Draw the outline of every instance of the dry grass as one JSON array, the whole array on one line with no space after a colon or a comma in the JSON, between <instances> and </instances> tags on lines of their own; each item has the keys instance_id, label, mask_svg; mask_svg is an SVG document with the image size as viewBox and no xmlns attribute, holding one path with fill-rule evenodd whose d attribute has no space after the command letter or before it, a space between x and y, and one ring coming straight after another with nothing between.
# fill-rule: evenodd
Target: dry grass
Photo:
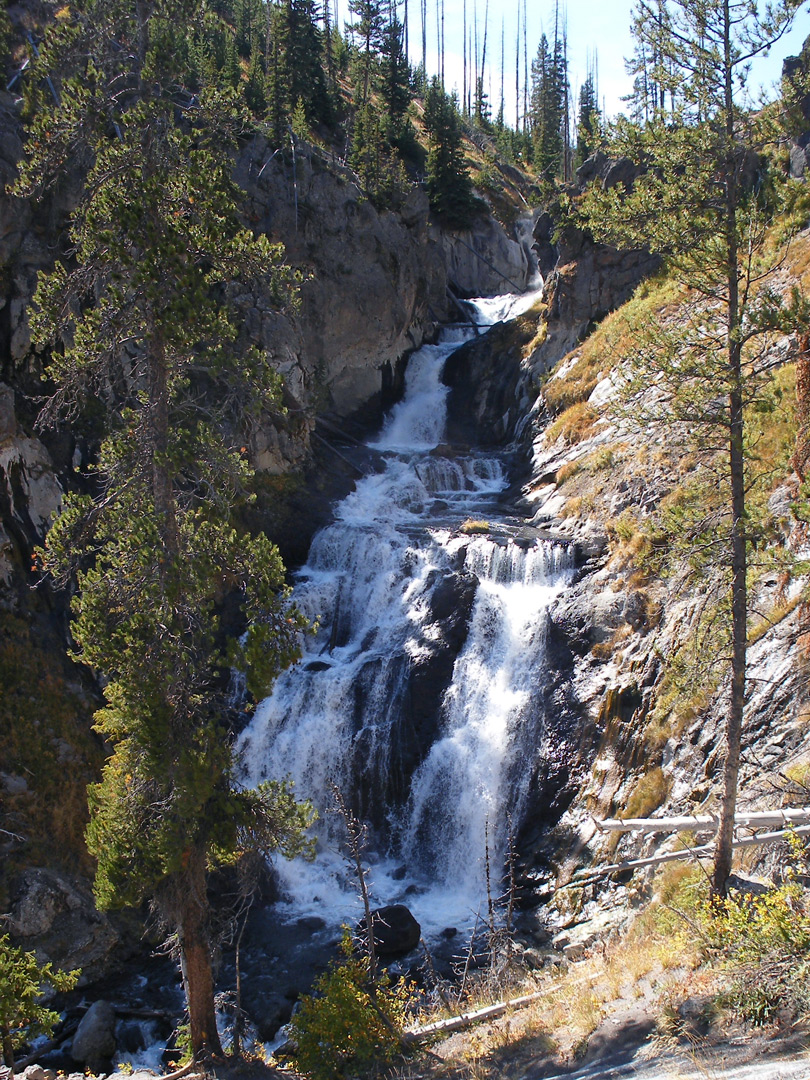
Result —
<instances>
[{"instance_id":1,"label":"dry grass","mask_svg":"<svg viewBox=\"0 0 810 1080\"><path fill-rule=\"evenodd\" d=\"M489 533L491 527L489 521L483 520L479 520L468 518L463 522L458 531L466 535L481 534L485 534Z\"/></svg>"},{"instance_id":2,"label":"dry grass","mask_svg":"<svg viewBox=\"0 0 810 1080\"><path fill-rule=\"evenodd\" d=\"M625 808L619 816L627 819L647 817L665 801L671 788L671 779L665 775L660 766L656 766L639 777L628 798Z\"/></svg>"},{"instance_id":3,"label":"dry grass","mask_svg":"<svg viewBox=\"0 0 810 1080\"><path fill-rule=\"evenodd\" d=\"M565 464L557 471L555 479L556 486L560 487L582 470L584 464L580 461L573 461Z\"/></svg>"},{"instance_id":4,"label":"dry grass","mask_svg":"<svg viewBox=\"0 0 810 1080\"><path fill-rule=\"evenodd\" d=\"M549 426L546 430L546 437L548 442L552 443L561 437L569 446L580 442L594 434L599 417L598 412L585 402L579 402L572 405L559 415Z\"/></svg>"},{"instance_id":5,"label":"dry grass","mask_svg":"<svg viewBox=\"0 0 810 1080\"><path fill-rule=\"evenodd\" d=\"M803 593L784 603L777 604L767 616L763 617L750 628L747 639L748 646L755 644L772 629L799 607L806 598Z\"/></svg>"},{"instance_id":6,"label":"dry grass","mask_svg":"<svg viewBox=\"0 0 810 1080\"><path fill-rule=\"evenodd\" d=\"M659 277L643 282L629 302L605 319L579 348L579 357L563 377L551 377L544 386L543 397L550 411L556 414L587 400L599 381L632 351L637 325L646 319L663 317L674 311L683 289L678 284Z\"/></svg>"}]
</instances>

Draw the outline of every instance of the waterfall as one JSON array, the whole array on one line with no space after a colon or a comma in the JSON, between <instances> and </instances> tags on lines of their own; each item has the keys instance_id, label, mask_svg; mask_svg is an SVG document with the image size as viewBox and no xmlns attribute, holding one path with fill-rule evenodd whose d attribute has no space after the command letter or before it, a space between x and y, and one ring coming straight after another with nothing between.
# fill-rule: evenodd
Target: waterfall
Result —
<instances>
[{"instance_id":1,"label":"waterfall","mask_svg":"<svg viewBox=\"0 0 810 1080\"><path fill-rule=\"evenodd\" d=\"M447 331L439 345L421 347L409 360L404 398L391 411L373 445L385 461L384 471L365 477L335 509L335 521L315 535L307 564L297 573L294 594L297 605L319 628L305 640L303 661L279 678L271 695L259 704L238 745L247 785L269 777L291 777L299 797L310 797L321 810L320 854L313 865L278 863L278 871L293 911L340 921L355 915L355 889L336 850L334 815L326 813L333 783L373 826L378 850L370 852L378 902L406 901L428 933L461 920L465 926L483 895L484 827L488 826L494 860L502 855L509 815L519 822L543 742L544 720L541 694L548 606L571 578L573 558L567 547L542 540L531 546L457 531L466 518L497 520L505 513L498 500L508 482L500 455L469 452L450 457L442 446L449 390L440 381L444 362L470 334L458 326ZM515 297L476 301L477 318L487 325L516 307Z\"/></svg>"}]
</instances>

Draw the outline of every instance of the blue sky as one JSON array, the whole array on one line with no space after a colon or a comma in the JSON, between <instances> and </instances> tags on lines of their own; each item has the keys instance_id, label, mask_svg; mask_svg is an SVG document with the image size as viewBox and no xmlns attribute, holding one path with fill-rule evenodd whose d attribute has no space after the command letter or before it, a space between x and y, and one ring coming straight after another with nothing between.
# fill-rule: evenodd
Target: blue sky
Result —
<instances>
[{"instance_id":1,"label":"blue sky","mask_svg":"<svg viewBox=\"0 0 810 1080\"><path fill-rule=\"evenodd\" d=\"M611 116L622 109L621 97L629 92L631 80L625 74L624 57L633 51L629 27L633 0L561 0L560 6L567 9L570 73L572 88L575 95L587 75L589 54L596 50L598 57L599 94ZM505 100L507 121L514 122L515 98L515 45L519 0L489 0L488 65L490 57L492 77L491 100L496 111L500 100L501 25L503 20L505 44ZM774 49L770 57L758 61L752 73L752 86L772 86L779 81L782 57L797 53L810 31L810 6L804 3L791 31ZM445 80L449 90L456 84L461 92L463 64L463 0L445 0ZM554 24L554 0L527 0L527 34L529 59L535 54L543 30L551 37ZM410 27L410 53L414 60L421 60L420 0L408 0ZM437 70L436 19L437 0L428 0L428 69L431 74ZM466 0L468 24L475 2L478 8L479 40L483 34L484 9L488 0ZM339 0L339 16L344 19L348 11L348 0Z\"/></svg>"}]
</instances>

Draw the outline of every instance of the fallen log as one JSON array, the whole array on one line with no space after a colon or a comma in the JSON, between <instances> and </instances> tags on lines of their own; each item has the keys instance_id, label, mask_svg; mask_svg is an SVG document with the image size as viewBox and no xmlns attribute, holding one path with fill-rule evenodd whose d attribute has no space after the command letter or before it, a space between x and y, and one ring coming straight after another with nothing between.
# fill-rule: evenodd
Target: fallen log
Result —
<instances>
[{"instance_id":1,"label":"fallen log","mask_svg":"<svg viewBox=\"0 0 810 1080\"><path fill-rule=\"evenodd\" d=\"M580 878L575 877L560 888L582 887L595 882L612 873L641 868L689 858L709 858L714 855L715 847L714 842L694 847L670 852L646 858L630 860L602 867L597 870L587 872ZM736 848L760 845L784 838L789 835L810 836L810 825L779 830L734 840L732 846Z\"/></svg>"},{"instance_id":2,"label":"fallen log","mask_svg":"<svg viewBox=\"0 0 810 1080\"><path fill-rule=\"evenodd\" d=\"M607 819L601 821L594 819L594 823L600 831L651 833L657 832L700 831L715 832L719 826L719 817L712 815L681 816L680 817L658 818ZM798 825L810 824L810 808L800 808L753 812L739 812L735 814L735 825L751 828L759 828L793 824Z\"/></svg>"},{"instance_id":3,"label":"fallen log","mask_svg":"<svg viewBox=\"0 0 810 1080\"><path fill-rule=\"evenodd\" d=\"M440 1034L448 1034L465 1028L486 1020L495 1019L511 1010L524 1007L551 994L558 988L555 984L543 990L519 997L503 1001L420 1027L406 1031L404 1037L405 1043L416 1043ZM567 984L570 987L591 983L601 976L598 973L581 977Z\"/></svg>"}]
</instances>

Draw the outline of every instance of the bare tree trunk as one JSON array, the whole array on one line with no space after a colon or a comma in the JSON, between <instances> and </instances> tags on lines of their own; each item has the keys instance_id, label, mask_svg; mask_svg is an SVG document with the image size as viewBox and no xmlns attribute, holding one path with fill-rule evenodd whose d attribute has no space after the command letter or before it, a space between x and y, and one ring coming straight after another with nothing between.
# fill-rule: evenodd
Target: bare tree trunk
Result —
<instances>
[{"instance_id":1,"label":"bare tree trunk","mask_svg":"<svg viewBox=\"0 0 810 1080\"><path fill-rule=\"evenodd\" d=\"M2 1044L3 1058L5 1066L11 1069L12 1078L13 1077L15 1061L14 1060L14 1050L10 1031L6 1028L2 1028Z\"/></svg>"},{"instance_id":2,"label":"bare tree trunk","mask_svg":"<svg viewBox=\"0 0 810 1080\"><path fill-rule=\"evenodd\" d=\"M463 0L463 79L462 102L462 113L468 112L467 99L467 62L468 58L467 51L467 0Z\"/></svg>"},{"instance_id":3,"label":"bare tree trunk","mask_svg":"<svg viewBox=\"0 0 810 1080\"><path fill-rule=\"evenodd\" d=\"M804 482L810 457L810 334L804 334L799 337L798 357L796 367L796 395L797 427L796 444L792 460L793 467L800 481Z\"/></svg>"},{"instance_id":4,"label":"bare tree trunk","mask_svg":"<svg viewBox=\"0 0 810 1080\"><path fill-rule=\"evenodd\" d=\"M736 171L731 42L731 26L729 0L724 0L724 34L725 98L727 154L726 165L726 208L727 338L729 393L729 457L732 523L731 542L732 657L731 664L731 693L726 731L727 744L721 812L712 880L712 894L718 897L725 896L732 863L734 818L736 807L746 680L747 616L747 559L742 354L739 338L739 294L737 225L738 191Z\"/></svg>"},{"instance_id":5,"label":"bare tree trunk","mask_svg":"<svg viewBox=\"0 0 810 1080\"><path fill-rule=\"evenodd\" d=\"M203 849L194 847L189 850L186 865L176 884L177 926L183 980L186 993L189 1018L191 1047L195 1058L223 1054L217 1029L214 1002L214 984L211 960L211 948L208 933L208 905L206 887L205 855Z\"/></svg>"}]
</instances>

